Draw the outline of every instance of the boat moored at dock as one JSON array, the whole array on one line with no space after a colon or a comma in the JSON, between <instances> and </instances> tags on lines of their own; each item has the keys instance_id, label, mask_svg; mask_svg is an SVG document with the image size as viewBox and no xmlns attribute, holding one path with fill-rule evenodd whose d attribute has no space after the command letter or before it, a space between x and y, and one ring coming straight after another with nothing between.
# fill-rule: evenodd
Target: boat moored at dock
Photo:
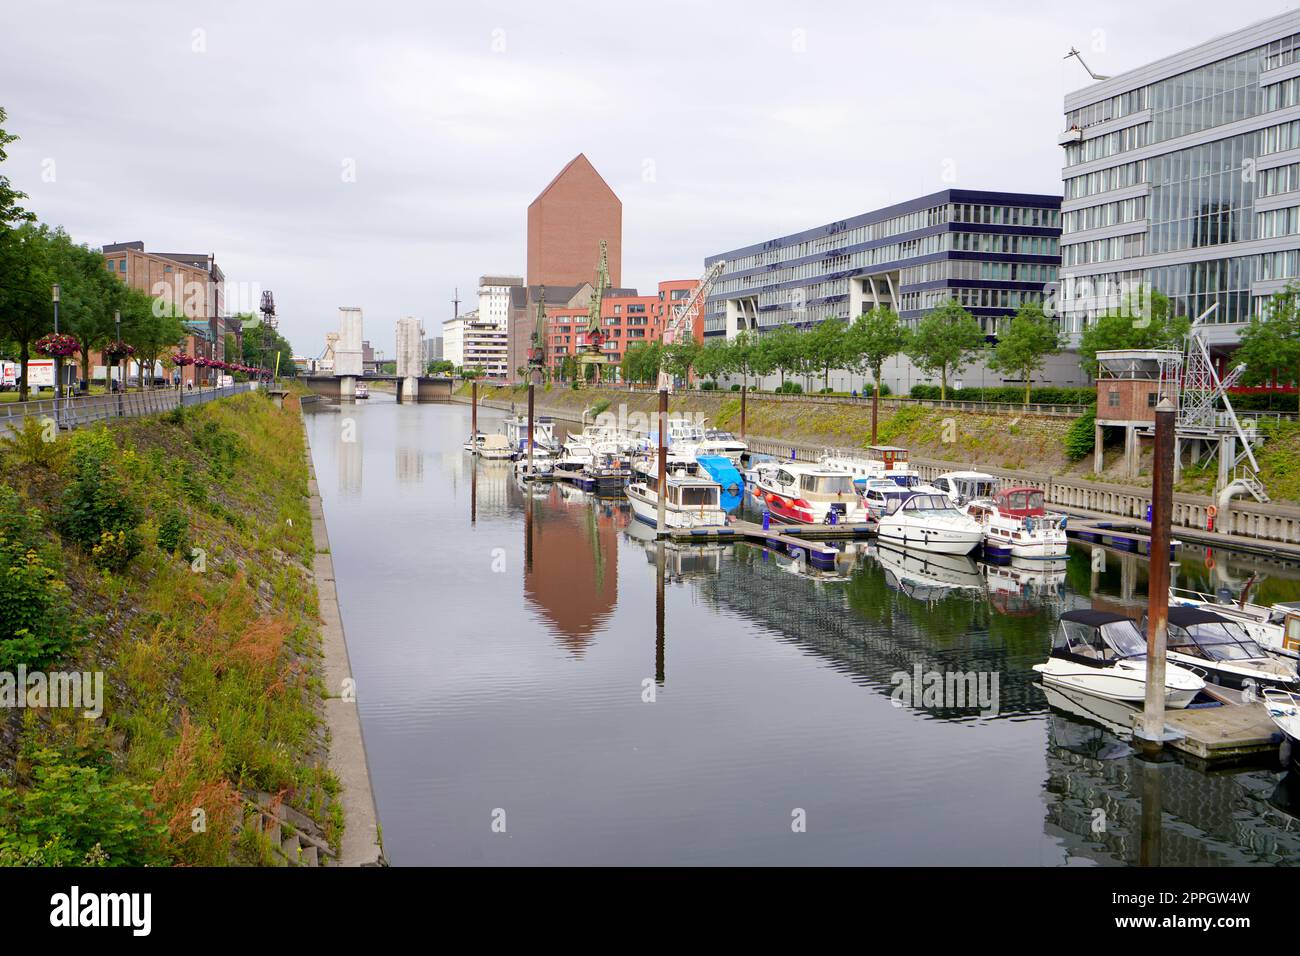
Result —
<instances>
[{"instance_id":1,"label":"boat moored at dock","mask_svg":"<svg viewBox=\"0 0 1300 956\"><path fill-rule=\"evenodd\" d=\"M528 455L528 416L518 415L505 420L502 425L502 432L505 436L515 457ZM545 449L553 455L557 446L554 420L548 416L534 418L532 431L534 450Z\"/></svg>"},{"instance_id":2,"label":"boat moored at dock","mask_svg":"<svg viewBox=\"0 0 1300 956\"><path fill-rule=\"evenodd\" d=\"M863 523L868 515L853 485L851 475L825 466L791 461L763 463L755 469L754 495L774 517L789 522L805 524Z\"/></svg>"},{"instance_id":3,"label":"boat moored at dock","mask_svg":"<svg viewBox=\"0 0 1300 956\"><path fill-rule=\"evenodd\" d=\"M1068 554L1067 520L1064 515L1048 513L1045 509L1043 491L1029 486L1000 490L991 499L981 498L970 501L965 507L965 513L976 521L984 531L983 544L985 555L992 558L1009 558L1051 560L1063 558Z\"/></svg>"},{"instance_id":4,"label":"boat moored at dock","mask_svg":"<svg viewBox=\"0 0 1300 956\"><path fill-rule=\"evenodd\" d=\"M1085 609L1068 611L1061 615L1048 661L1032 666L1041 676L1044 684L1069 693L1077 693L1139 707L1145 702L1147 642L1133 619L1113 612ZM1185 709L1205 686L1205 681L1191 671L1171 662L1166 662L1166 708Z\"/></svg>"},{"instance_id":5,"label":"boat moored at dock","mask_svg":"<svg viewBox=\"0 0 1300 956\"><path fill-rule=\"evenodd\" d=\"M665 527L677 529L695 529L724 527L728 521L720 502L721 487L713 479L684 467L676 468L670 462L666 479L659 476L657 462L647 458L634 463L631 479L627 486L626 493L635 519L657 527L660 495L664 495Z\"/></svg>"},{"instance_id":6,"label":"boat moored at dock","mask_svg":"<svg viewBox=\"0 0 1300 956\"><path fill-rule=\"evenodd\" d=\"M1168 660L1202 674L1211 683L1240 690L1249 681L1256 688L1272 687L1296 691L1300 689L1296 663L1270 655L1247 632L1242 623L1208 609L1188 606L1172 606L1168 612L1167 645ZM1144 616L1143 630L1147 630L1147 622Z\"/></svg>"},{"instance_id":7,"label":"boat moored at dock","mask_svg":"<svg viewBox=\"0 0 1300 956\"><path fill-rule=\"evenodd\" d=\"M947 497L941 494L911 491L904 498L890 500L886 515L879 520L877 532L881 541L906 548L944 554L967 555L981 544L984 530L970 517L959 511Z\"/></svg>"}]
</instances>

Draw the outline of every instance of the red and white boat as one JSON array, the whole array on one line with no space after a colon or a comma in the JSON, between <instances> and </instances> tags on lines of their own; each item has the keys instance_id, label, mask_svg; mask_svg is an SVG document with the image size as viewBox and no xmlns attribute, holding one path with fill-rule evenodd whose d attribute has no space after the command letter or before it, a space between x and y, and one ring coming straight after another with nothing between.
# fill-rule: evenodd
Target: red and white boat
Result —
<instances>
[{"instance_id":1,"label":"red and white boat","mask_svg":"<svg viewBox=\"0 0 1300 956\"><path fill-rule=\"evenodd\" d=\"M867 521L867 512L853 484L853 476L847 472L822 465L790 461L764 462L756 468L753 494L772 515L786 522L806 524L857 523Z\"/></svg>"}]
</instances>

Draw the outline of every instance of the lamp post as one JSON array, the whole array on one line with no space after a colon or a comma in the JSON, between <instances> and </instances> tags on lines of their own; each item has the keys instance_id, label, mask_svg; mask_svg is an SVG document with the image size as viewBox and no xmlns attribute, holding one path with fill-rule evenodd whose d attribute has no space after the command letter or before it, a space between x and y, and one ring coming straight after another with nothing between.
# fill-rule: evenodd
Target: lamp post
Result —
<instances>
[{"instance_id":1,"label":"lamp post","mask_svg":"<svg viewBox=\"0 0 1300 956\"><path fill-rule=\"evenodd\" d=\"M61 363L61 357L56 354L54 358L55 383L54 392L54 418L56 429L60 428L60 402L62 386ZM60 286L57 282L52 287L52 294L54 325L54 331L57 336L59 332Z\"/></svg>"},{"instance_id":2,"label":"lamp post","mask_svg":"<svg viewBox=\"0 0 1300 956\"><path fill-rule=\"evenodd\" d=\"M121 365L121 356L119 350L121 343L120 327L121 321L120 310L114 310L115 335L115 360L114 364L118 366L118 405L119 417L124 417L124 400L125 380Z\"/></svg>"}]
</instances>

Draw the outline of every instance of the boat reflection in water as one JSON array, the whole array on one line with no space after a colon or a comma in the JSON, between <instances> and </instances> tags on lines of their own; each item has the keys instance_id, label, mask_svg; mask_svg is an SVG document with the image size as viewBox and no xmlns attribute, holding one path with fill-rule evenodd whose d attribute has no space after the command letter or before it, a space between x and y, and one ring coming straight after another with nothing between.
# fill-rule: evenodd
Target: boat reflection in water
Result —
<instances>
[{"instance_id":1,"label":"boat reflection in water","mask_svg":"<svg viewBox=\"0 0 1300 956\"><path fill-rule=\"evenodd\" d=\"M917 600L928 602L940 599L954 589L981 591L984 585L984 580L975 561L966 555L947 555L895 547L882 542L875 547L875 559L884 570L891 587Z\"/></svg>"}]
</instances>

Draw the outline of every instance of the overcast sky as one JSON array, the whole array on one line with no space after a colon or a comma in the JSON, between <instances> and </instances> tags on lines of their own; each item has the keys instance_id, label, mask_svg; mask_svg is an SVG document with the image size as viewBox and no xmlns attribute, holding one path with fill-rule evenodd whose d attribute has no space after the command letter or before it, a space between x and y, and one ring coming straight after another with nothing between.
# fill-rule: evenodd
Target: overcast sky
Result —
<instances>
[{"instance_id":1,"label":"overcast sky","mask_svg":"<svg viewBox=\"0 0 1300 956\"><path fill-rule=\"evenodd\" d=\"M901 3L827 2L484 2L211 0L8 0L0 46L0 96L15 143L6 170L38 216L92 246L140 238L153 251L214 253L229 282L274 290L283 330L300 354L318 355L342 305L363 306L368 339L391 356L396 318L417 315L431 334L450 313L454 287L471 300L480 273L524 273L526 206L564 164L583 151L624 201L623 284L650 291L660 279L698 276L705 256L949 187L1060 193L1062 95L1088 80L1078 62L1061 58L1076 45L1096 73L1114 74L1296 6L1279 0L1234 5L1221 0Z\"/></svg>"}]
</instances>

